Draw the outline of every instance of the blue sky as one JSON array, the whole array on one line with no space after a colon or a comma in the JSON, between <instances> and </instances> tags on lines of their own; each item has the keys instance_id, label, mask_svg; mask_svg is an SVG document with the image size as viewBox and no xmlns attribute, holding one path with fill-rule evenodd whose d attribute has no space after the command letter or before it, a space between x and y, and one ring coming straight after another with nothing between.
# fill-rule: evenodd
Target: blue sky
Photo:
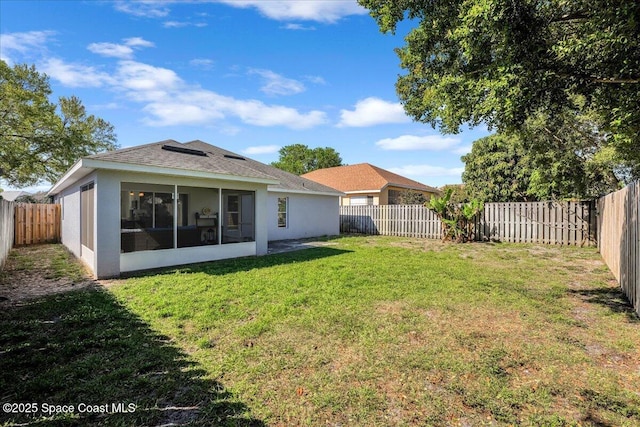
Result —
<instances>
[{"instance_id":1,"label":"blue sky","mask_svg":"<svg viewBox=\"0 0 640 427\"><path fill-rule=\"evenodd\" d=\"M469 151L472 141L489 134L485 128L465 129L458 135L442 135L428 125L413 122L403 112L393 86L401 71L394 49L403 45L403 38L411 27L411 22L402 23L396 35L381 34L374 20L355 1L206 1L27 1L5 0L0 2L0 57L10 64L30 63L49 75L54 97L77 95L89 112L114 124L121 148L167 139L185 142L196 138L267 163L277 160L279 147L296 143L337 149L346 164L367 162L433 186L458 183L464 166L459 157Z\"/></svg>"}]
</instances>

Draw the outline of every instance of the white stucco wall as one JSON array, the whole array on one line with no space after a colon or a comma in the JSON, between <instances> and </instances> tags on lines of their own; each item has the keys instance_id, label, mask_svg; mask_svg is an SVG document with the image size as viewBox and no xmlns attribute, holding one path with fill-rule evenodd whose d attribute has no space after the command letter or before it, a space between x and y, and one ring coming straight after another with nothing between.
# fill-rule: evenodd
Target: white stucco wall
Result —
<instances>
[{"instance_id":1,"label":"white stucco wall","mask_svg":"<svg viewBox=\"0 0 640 427\"><path fill-rule=\"evenodd\" d=\"M62 215L61 224L61 238L62 242L77 258L82 259L89 268L93 271L95 263L95 257L87 258L85 253L85 258L82 257L80 227L81 221L80 188L87 183L94 182L97 188L97 177L96 173L92 173L65 190L55 197L55 202L61 204ZM94 221L94 230L97 225Z\"/></svg>"},{"instance_id":2,"label":"white stucco wall","mask_svg":"<svg viewBox=\"0 0 640 427\"><path fill-rule=\"evenodd\" d=\"M339 196L308 195L304 194L275 192L269 191L267 204L268 214L268 240L270 241L337 235L339 234ZM278 226L278 197L289 197L287 228Z\"/></svg>"}]
</instances>

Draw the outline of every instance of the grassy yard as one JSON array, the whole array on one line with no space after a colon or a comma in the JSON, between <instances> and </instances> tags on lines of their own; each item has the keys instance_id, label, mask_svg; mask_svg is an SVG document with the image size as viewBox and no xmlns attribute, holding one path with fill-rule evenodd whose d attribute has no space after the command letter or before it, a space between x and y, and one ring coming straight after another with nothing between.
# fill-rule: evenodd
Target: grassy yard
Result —
<instances>
[{"instance_id":1,"label":"grassy yard","mask_svg":"<svg viewBox=\"0 0 640 427\"><path fill-rule=\"evenodd\" d=\"M451 245L433 241L377 237L342 237L326 247L283 254L182 267L109 282L105 290L89 289L50 296L0 314L0 401L66 404L124 402L137 404L135 413L110 415L66 415L68 423L120 425L192 424L196 425L345 426L477 425L640 426L640 322L625 301L595 249L526 245L492 244ZM22 422L31 418L0 413L0 422Z\"/></svg>"}]
</instances>

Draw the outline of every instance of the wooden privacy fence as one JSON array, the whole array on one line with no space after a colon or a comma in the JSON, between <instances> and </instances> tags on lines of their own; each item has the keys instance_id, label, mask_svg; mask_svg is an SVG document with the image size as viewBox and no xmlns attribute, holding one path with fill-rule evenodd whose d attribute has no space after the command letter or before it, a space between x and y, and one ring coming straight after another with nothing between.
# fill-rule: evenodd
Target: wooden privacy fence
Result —
<instances>
[{"instance_id":1,"label":"wooden privacy fence","mask_svg":"<svg viewBox=\"0 0 640 427\"><path fill-rule=\"evenodd\" d=\"M15 237L14 242L16 246L28 245L32 244L52 242L59 242L61 233L61 210L59 204L35 204L19 203L15 205Z\"/></svg>"},{"instance_id":2,"label":"wooden privacy fence","mask_svg":"<svg viewBox=\"0 0 640 427\"><path fill-rule=\"evenodd\" d=\"M623 189L600 198L597 202L598 216L598 248L603 258L619 283L621 288L640 316L640 182L634 182Z\"/></svg>"},{"instance_id":3,"label":"wooden privacy fence","mask_svg":"<svg viewBox=\"0 0 640 427\"><path fill-rule=\"evenodd\" d=\"M589 200L576 202L532 202L510 203L486 203L483 211L476 219L476 240L496 240L505 242L557 244L564 245L595 245L596 238L595 204ZM340 227L342 233L356 233L425 238L442 238L441 222L433 211L421 205L383 205L379 206L341 206Z\"/></svg>"},{"instance_id":4,"label":"wooden privacy fence","mask_svg":"<svg viewBox=\"0 0 640 427\"><path fill-rule=\"evenodd\" d=\"M3 267L7 257L13 245L14 237L14 203L4 200L0 200L0 270Z\"/></svg>"}]
</instances>

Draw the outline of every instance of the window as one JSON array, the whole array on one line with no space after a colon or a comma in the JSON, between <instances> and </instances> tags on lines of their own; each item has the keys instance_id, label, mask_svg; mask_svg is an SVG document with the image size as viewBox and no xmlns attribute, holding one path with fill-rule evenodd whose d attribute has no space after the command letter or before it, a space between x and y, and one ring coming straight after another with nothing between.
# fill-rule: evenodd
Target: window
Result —
<instances>
[{"instance_id":1,"label":"window","mask_svg":"<svg viewBox=\"0 0 640 427\"><path fill-rule=\"evenodd\" d=\"M126 186L130 189L121 188L121 252L131 252L147 250L168 249L174 248L174 204L172 186L148 185L143 184L139 186ZM179 220L182 215L179 208Z\"/></svg>"},{"instance_id":2,"label":"window","mask_svg":"<svg viewBox=\"0 0 640 427\"><path fill-rule=\"evenodd\" d=\"M92 251L94 246L94 182L81 187L81 244Z\"/></svg>"},{"instance_id":3,"label":"window","mask_svg":"<svg viewBox=\"0 0 640 427\"><path fill-rule=\"evenodd\" d=\"M278 227L286 228L288 225L288 197L283 197L278 199Z\"/></svg>"},{"instance_id":4,"label":"window","mask_svg":"<svg viewBox=\"0 0 640 427\"><path fill-rule=\"evenodd\" d=\"M350 199L350 204L353 205L373 205L373 196L352 196Z\"/></svg>"}]
</instances>

